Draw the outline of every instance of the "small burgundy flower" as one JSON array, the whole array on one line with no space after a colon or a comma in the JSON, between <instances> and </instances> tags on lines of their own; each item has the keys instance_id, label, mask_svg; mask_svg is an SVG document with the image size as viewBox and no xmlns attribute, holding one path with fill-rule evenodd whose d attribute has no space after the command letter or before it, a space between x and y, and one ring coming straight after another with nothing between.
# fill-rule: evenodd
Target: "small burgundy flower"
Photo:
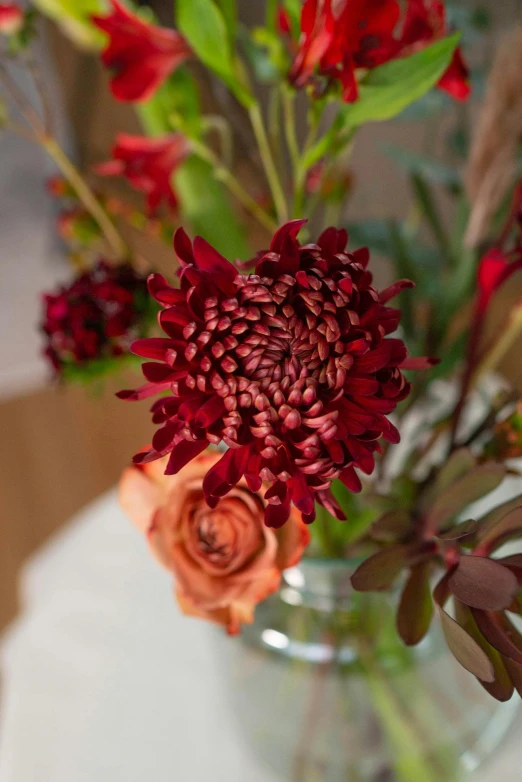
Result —
<instances>
[{"instance_id":1,"label":"small burgundy flower","mask_svg":"<svg viewBox=\"0 0 522 782\"><path fill-rule=\"evenodd\" d=\"M343 99L348 102L356 101L358 94L356 68L370 69L396 58L404 56L444 36L447 32L444 4L438 0L409 0L405 13L401 14L401 4L394 0L306 0L301 15L301 38L298 51L290 72L290 79L298 88L312 82L319 76L326 80L323 90L333 81L340 81ZM439 83L439 87L445 90L458 99L464 99L469 95L468 73L458 49L451 64Z\"/></svg>"},{"instance_id":2,"label":"small burgundy flower","mask_svg":"<svg viewBox=\"0 0 522 782\"><path fill-rule=\"evenodd\" d=\"M7 36L14 35L20 31L24 24L24 12L16 3L0 3L0 33Z\"/></svg>"},{"instance_id":3,"label":"small burgundy flower","mask_svg":"<svg viewBox=\"0 0 522 782\"><path fill-rule=\"evenodd\" d=\"M268 483L266 525L279 528L289 516L291 502L301 511L306 522L314 521L316 500L339 518L344 518L329 489L333 480L339 477L351 491L358 492L362 485L355 468L371 474L381 438L398 443L399 434L387 417L411 389L400 368L407 368L406 349L401 340L387 338L399 325L401 312L386 305L389 300L412 282L401 280L380 293L372 286L372 275L367 271L368 249L347 252L347 232L329 227L314 244L300 245L296 236L305 220L295 220L278 229L268 250L258 254L253 274L242 274L200 236L192 243L182 228L175 233L174 245L181 264L179 290L170 286L160 274L149 277L149 290L163 308L158 321L167 336L136 341L131 350L149 361L141 367L148 382L140 389L120 392L120 398L134 400L169 391L153 405L153 422L160 425L149 451L135 456L135 463L145 463L170 453L165 474L175 474L209 445L223 442L229 449L206 476L203 489L211 508L244 476L251 491L258 491L263 483Z\"/></svg>"},{"instance_id":4,"label":"small burgundy flower","mask_svg":"<svg viewBox=\"0 0 522 782\"><path fill-rule=\"evenodd\" d=\"M47 338L45 354L59 375L70 364L80 364L94 359L109 358L127 352L132 341L145 333L143 325L150 308L147 301L145 279L136 273L130 265L111 266L102 260L93 268L80 274L70 285L60 287L57 292L44 294L44 315L41 327Z\"/></svg>"},{"instance_id":5,"label":"small burgundy flower","mask_svg":"<svg viewBox=\"0 0 522 782\"><path fill-rule=\"evenodd\" d=\"M113 159L96 167L96 173L108 176L124 176L132 186L146 194L149 212L154 213L163 201L173 210L177 209L178 200L171 184L172 174L181 164L189 153L189 143L182 134L177 133L157 138L151 138L120 133L117 137L112 153Z\"/></svg>"},{"instance_id":6,"label":"small burgundy flower","mask_svg":"<svg viewBox=\"0 0 522 782\"><path fill-rule=\"evenodd\" d=\"M102 55L103 63L115 72L111 82L112 93L118 100L135 102L147 100L176 68L191 55L191 50L183 36L176 31L161 27L148 23L132 12L119 0L110 0L113 12L106 16L93 16L93 23L109 35L109 42Z\"/></svg>"}]
</instances>

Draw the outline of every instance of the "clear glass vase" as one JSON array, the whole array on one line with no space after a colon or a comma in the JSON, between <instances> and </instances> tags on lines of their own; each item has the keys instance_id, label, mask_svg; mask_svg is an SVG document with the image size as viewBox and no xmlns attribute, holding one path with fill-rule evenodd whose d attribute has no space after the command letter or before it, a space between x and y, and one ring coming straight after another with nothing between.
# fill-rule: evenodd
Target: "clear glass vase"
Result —
<instances>
[{"instance_id":1,"label":"clear glass vase","mask_svg":"<svg viewBox=\"0 0 522 782\"><path fill-rule=\"evenodd\" d=\"M242 644L235 639L223 641L226 690L240 727L252 749L286 782L453 782L462 778L492 752L512 722L518 702L514 697L508 704L499 704L488 695L470 674L463 670L447 650L436 621L426 639L415 649L406 648L397 635L395 624L397 595L355 593L349 581L356 563L310 559L285 572L281 591L257 607L255 623L244 630Z\"/></svg>"}]
</instances>

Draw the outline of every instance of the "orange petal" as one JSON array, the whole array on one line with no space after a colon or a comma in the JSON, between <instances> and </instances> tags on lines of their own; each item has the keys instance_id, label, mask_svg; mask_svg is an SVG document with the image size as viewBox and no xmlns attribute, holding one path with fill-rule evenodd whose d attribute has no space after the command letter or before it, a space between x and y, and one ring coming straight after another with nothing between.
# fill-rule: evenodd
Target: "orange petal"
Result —
<instances>
[{"instance_id":1,"label":"orange petal","mask_svg":"<svg viewBox=\"0 0 522 782\"><path fill-rule=\"evenodd\" d=\"M139 530L146 535L150 525L155 511L162 502L163 492L141 469L134 467L128 467L123 472L119 483L118 492L120 506Z\"/></svg>"}]
</instances>

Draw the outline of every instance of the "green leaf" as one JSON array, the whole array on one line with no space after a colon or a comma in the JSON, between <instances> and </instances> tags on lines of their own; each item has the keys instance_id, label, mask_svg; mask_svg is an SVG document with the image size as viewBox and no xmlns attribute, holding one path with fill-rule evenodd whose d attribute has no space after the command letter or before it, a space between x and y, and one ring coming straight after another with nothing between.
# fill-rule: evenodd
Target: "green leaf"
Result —
<instances>
[{"instance_id":1,"label":"green leaf","mask_svg":"<svg viewBox=\"0 0 522 782\"><path fill-rule=\"evenodd\" d=\"M394 60L370 70L360 85L359 98L355 103L347 105L343 112L343 123L345 128L354 128L366 123L391 119L416 100L420 98L437 83L449 65L461 34L454 34L431 45L407 57Z\"/></svg>"},{"instance_id":2,"label":"green leaf","mask_svg":"<svg viewBox=\"0 0 522 782\"><path fill-rule=\"evenodd\" d=\"M218 3L221 9L231 44L235 41L237 29L237 0L218 0Z\"/></svg>"},{"instance_id":3,"label":"green leaf","mask_svg":"<svg viewBox=\"0 0 522 782\"><path fill-rule=\"evenodd\" d=\"M433 194L429 186L423 176L418 173L411 174L411 181L416 198L418 202L436 241L442 258L447 262L451 261L451 246Z\"/></svg>"},{"instance_id":4,"label":"green leaf","mask_svg":"<svg viewBox=\"0 0 522 782\"><path fill-rule=\"evenodd\" d=\"M59 25L67 36L71 38L79 47L90 49L97 49L102 47L106 37L91 21L91 15L103 13L107 10L107 3L102 0L34 0L34 5L45 15L49 17Z\"/></svg>"},{"instance_id":5,"label":"green leaf","mask_svg":"<svg viewBox=\"0 0 522 782\"><path fill-rule=\"evenodd\" d=\"M195 156L190 156L174 175L174 187L180 195L182 218L189 222L194 232L200 234L230 260L240 259L245 260L252 255L246 243L244 229L239 223L221 183L216 180L210 165Z\"/></svg>"},{"instance_id":6,"label":"green leaf","mask_svg":"<svg viewBox=\"0 0 522 782\"><path fill-rule=\"evenodd\" d=\"M180 208L183 219L187 221L193 231L202 235L222 253L231 259L237 258L246 259L252 255L245 241L244 231L238 220L222 184L216 180L212 167L207 163L191 155L174 175L174 187L180 198ZM149 102L136 106L142 123L148 135L159 135L173 131L173 110L181 112L184 106L186 127L196 131L200 127L199 104L197 93L191 89L192 77L180 68L167 83L164 91L160 90Z\"/></svg>"},{"instance_id":7,"label":"green leaf","mask_svg":"<svg viewBox=\"0 0 522 782\"><path fill-rule=\"evenodd\" d=\"M187 39L196 54L203 63L223 80L242 104L248 107L256 100L242 84L236 75L234 58L228 31L223 13L213 0L177 0L176 7L176 18L177 26Z\"/></svg>"},{"instance_id":8,"label":"green leaf","mask_svg":"<svg viewBox=\"0 0 522 782\"><path fill-rule=\"evenodd\" d=\"M251 31L242 30L240 38L244 53L257 81L263 84L274 83L288 66L287 56L280 38L265 28L257 28Z\"/></svg>"},{"instance_id":9,"label":"green leaf","mask_svg":"<svg viewBox=\"0 0 522 782\"><path fill-rule=\"evenodd\" d=\"M198 84L188 69L180 66L155 93L149 101L136 106L148 134L155 136L170 132L175 128L183 132L190 137L199 137L201 133L201 116Z\"/></svg>"},{"instance_id":10,"label":"green leaf","mask_svg":"<svg viewBox=\"0 0 522 782\"><path fill-rule=\"evenodd\" d=\"M430 626L433 614L433 602L430 587L430 563L425 562L413 567L402 593L397 616L397 628L400 636L406 645L410 646L418 644L426 634Z\"/></svg>"},{"instance_id":11,"label":"green leaf","mask_svg":"<svg viewBox=\"0 0 522 782\"><path fill-rule=\"evenodd\" d=\"M450 521L462 512L473 502L488 494L500 485L505 475L505 467L492 461L478 466L472 469L466 474L448 487L433 504L427 515L427 526L435 533L441 529Z\"/></svg>"}]
</instances>

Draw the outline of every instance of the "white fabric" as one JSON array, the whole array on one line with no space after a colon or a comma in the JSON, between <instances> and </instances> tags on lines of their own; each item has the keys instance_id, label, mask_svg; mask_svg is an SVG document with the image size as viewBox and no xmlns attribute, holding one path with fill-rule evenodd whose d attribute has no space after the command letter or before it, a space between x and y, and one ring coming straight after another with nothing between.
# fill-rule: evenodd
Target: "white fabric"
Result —
<instances>
[{"instance_id":1,"label":"white fabric","mask_svg":"<svg viewBox=\"0 0 522 782\"><path fill-rule=\"evenodd\" d=\"M0 724L0 782L250 782L278 782L270 771L260 766L243 743L225 701L219 680L221 667L215 656L215 631L202 622L181 617L174 604L167 575L151 559L140 536L133 530L117 506L113 491L90 505L27 566L22 582L25 611L4 640L1 650L2 674L2 704ZM496 761L472 777L477 782L519 782L522 753L515 731Z\"/></svg>"}]
</instances>

